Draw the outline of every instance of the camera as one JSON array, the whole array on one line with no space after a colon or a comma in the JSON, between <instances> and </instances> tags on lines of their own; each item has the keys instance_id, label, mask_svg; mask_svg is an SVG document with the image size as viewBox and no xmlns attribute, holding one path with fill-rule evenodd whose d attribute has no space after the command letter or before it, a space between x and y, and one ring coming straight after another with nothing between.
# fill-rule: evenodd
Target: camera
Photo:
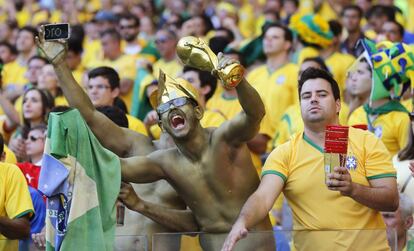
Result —
<instances>
[{"instance_id":1,"label":"camera","mask_svg":"<svg viewBox=\"0 0 414 251\"><path fill-rule=\"evenodd\" d=\"M68 39L70 36L70 27L68 23L63 23L59 24L50 24L44 25L44 38L45 40L49 40Z\"/></svg>"}]
</instances>

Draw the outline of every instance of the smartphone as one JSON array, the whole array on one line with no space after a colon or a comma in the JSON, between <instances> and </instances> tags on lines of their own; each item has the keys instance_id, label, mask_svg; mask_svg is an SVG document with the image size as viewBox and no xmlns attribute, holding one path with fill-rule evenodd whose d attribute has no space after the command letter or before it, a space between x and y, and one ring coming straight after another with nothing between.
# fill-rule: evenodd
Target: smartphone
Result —
<instances>
[{"instance_id":1,"label":"smartphone","mask_svg":"<svg viewBox=\"0 0 414 251\"><path fill-rule=\"evenodd\" d=\"M44 25L44 31L45 31L44 35L44 39L46 40L50 40L67 39L70 37L70 27L68 23L61 23L59 24L50 24Z\"/></svg>"}]
</instances>

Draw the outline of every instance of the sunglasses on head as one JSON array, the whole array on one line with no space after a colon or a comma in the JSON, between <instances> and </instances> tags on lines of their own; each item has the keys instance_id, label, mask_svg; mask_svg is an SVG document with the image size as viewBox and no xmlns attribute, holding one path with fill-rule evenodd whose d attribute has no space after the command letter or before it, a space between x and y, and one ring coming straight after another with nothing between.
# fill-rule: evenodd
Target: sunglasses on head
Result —
<instances>
[{"instance_id":1,"label":"sunglasses on head","mask_svg":"<svg viewBox=\"0 0 414 251\"><path fill-rule=\"evenodd\" d=\"M169 101L158 106L157 111L158 114L160 115L170 110L172 105L174 108L175 106L175 108L183 106L189 103L194 104L196 103L192 100L188 98L184 97L180 97Z\"/></svg>"}]
</instances>

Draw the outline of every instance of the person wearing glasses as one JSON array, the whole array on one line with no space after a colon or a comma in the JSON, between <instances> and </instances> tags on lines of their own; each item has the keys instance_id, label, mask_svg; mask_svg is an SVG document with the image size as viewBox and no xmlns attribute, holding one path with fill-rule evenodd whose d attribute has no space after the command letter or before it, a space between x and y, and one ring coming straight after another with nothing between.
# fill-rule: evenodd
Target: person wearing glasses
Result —
<instances>
[{"instance_id":1,"label":"person wearing glasses","mask_svg":"<svg viewBox=\"0 0 414 251\"><path fill-rule=\"evenodd\" d=\"M110 67L102 66L103 67L98 67L92 70L88 73L88 80L86 86L86 91L92 103L95 107L108 106L112 106L116 105L116 100L119 99L120 91L120 79L118 73L114 69ZM128 128L141 134L147 135L145 126L142 121L128 114L126 114L129 124Z\"/></svg>"},{"instance_id":2,"label":"person wearing glasses","mask_svg":"<svg viewBox=\"0 0 414 251\"><path fill-rule=\"evenodd\" d=\"M25 146L26 156L28 156L28 161L17 163L24 176L29 187L30 194L35 211L35 216L30 221L30 231L32 239L41 233L45 225L46 207L45 201L43 199L42 194L38 189L38 185L43 154L45 144L47 127L46 124L39 124L30 128L30 129L24 142ZM19 242L19 247L27 247L31 244L31 239L26 239Z\"/></svg>"},{"instance_id":3,"label":"person wearing glasses","mask_svg":"<svg viewBox=\"0 0 414 251\"><path fill-rule=\"evenodd\" d=\"M102 113L96 109L95 105L101 107L108 103L112 108L114 99L119 93L119 77L114 69L107 67L99 67L93 70L89 74L88 86L86 89L87 94L74 78L70 69L67 65L66 59L66 51L64 47L58 47L62 55L52 61L59 78L62 83L62 89L64 94L67 98L70 105L79 110L89 127L102 145L119 156L124 158L129 157L146 155L156 150L151 140L144 135L136 132L127 128L122 128L114 123ZM117 234L126 234L134 237L120 239L115 242L115 250L135 250L141 243L138 235L148 235L150 239L153 234L175 231L185 232L185 231L197 229L191 215L190 220L184 221L177 221L165 227L165 220L156 221L145 217L141 214L126 210L125 214L124 225L117 228ZM134 184L133 187L139 191L139 196L144 200L175 210L185 210L186 206L182 199L178 196L176 191L165 181L159 181L147 184ZM53 48L43 49L44 45L42 42L37 45L44 50L48 58L52 58ZM163 250L179 250L179 242L174 242L174 248L170 241L169 246ZM52 46L60 46L59 42L53 42ZM151 250L151 243L148 248Z\"/></svg>"},{"instance_id":4,"label":"person wearing glasses","mask_svg":"<svg viewBox=\"0 0 414 251\"><path fill-rule=\"evenodd\" d=\"M259 178L252 162L246 142L256 135L265 112L264 104L253 87L244 78L236 88L243 111L217 128L203 128L200 124L200 120L203 116L203 110L197 101L198 92L185 79L161 78L159 83L165 82L164 88L159 84L160 95L152 95L151 103L157 110L162 128L171 136L175 144L172 148L152 152L144 155L135 153L133 157L121 159L123 182L147 183L164 179L170 183L191 210L192 214L162 210L150 213L167 214L166 220L182 225L188 222L186 231L201 231L213 234L204 236L200 239L201 246L206 250L219 250L226 236L221 234L229 231L246 199L258 186ZM46 42L42 39L42 27L38 46L52 62L63 84L62 88L71 105L79 109L83 117L104 146L118 153L127 149L131 154L138 141L136 136L127 137L131 133L118 128L111 122L105 122L104 117L95 110L88 99L83 96L80 89L64 62L65 52L64 42ZM263 237L256 237L246 242L242 250L275 250L273 235ZM253 226L252 230L264 231L272 229L268 216L263 219ZM219 55L219 69L236 62ZM137 146L141 148L146 146L142 143Z\"/></svg>"}]
</instances>

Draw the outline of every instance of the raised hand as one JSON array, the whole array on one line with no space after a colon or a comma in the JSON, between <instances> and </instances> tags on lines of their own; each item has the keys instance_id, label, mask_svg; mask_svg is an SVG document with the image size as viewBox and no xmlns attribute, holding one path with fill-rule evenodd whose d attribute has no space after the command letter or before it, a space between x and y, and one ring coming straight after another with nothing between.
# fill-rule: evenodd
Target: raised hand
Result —
<instances>
[{"instance_id":1,"label":"raised hand","mask_svg":"<svg viewBox=\"0 0 414 251\"><path fill-rule=\"evenodd\" d=\"M39 36L37 36L35 40L37 45L40 50L44 55L52 64L57 65L64 61L66 57L67 49L67 43L64 39L50 41L46 41L44 38L45 30L43 24L40 28L39 32Z\"/></svg>"},{"instance_id":2,"label":"raised hand","mask_svg":"<svg viewBox=\"0 0 414 251\"><path fill-rule=\"evenodd\" d=\"M138 196L134 190L131 184L123 182L121 184L121 189L118 197L121 202L128 208L135 211L139 210L140 206L142 205L142 201Z\"/></svg>"}]
</instances>

